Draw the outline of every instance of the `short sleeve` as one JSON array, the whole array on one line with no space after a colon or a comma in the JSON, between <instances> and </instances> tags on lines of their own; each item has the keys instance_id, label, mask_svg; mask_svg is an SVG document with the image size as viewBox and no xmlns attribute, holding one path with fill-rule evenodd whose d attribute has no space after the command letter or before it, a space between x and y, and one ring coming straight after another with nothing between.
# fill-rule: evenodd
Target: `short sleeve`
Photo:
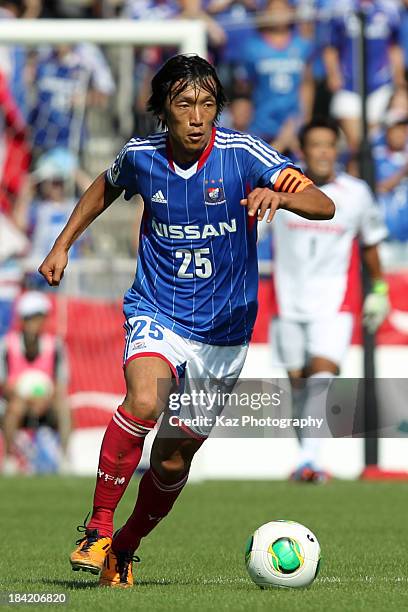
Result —
<instances>
[{"instance_id":1,"label":"short sleeve","mask_svg":"<svg viewBox=\"0 0 408 612\"><path fill-rule=\"evenodd\" d=\"M125 190L125 199L128 200L133 196L139 192L137 177L137 173L134 164L134 152L128 142L119 153L113 163L106 172L106 177L109 183L114 187L120 188Z\"/></svg>"},{"instance_id":2,"label":"short sleeve","mask_svg":"<svg viewBox=\"0 0 408 612\"><path fill-rule=\"evenodd\" d=\"M282 171L289 167L295 167L294 163L288 158L278 152L261 139L250 136L246 150L247 157L249 178L251 186L264 187L269 187L273 189L274 185Z\"/></svg>"},{"instance_id":3,"label":"short sleeve","mask_svg":"<svg viewBox=\"0 0 408 612\"><path fill-rule=\"evenodd\" d=\"M344 37L344 22L343 18L339 17L335 17L330 20L326 31L326 35L325 46L331 46L337 48L341 46L342 41Z\"/></svg>"},{"instance_id":4,"label":"short sleeve","mask_svg":"<svg viewBox=\"0 0 408 612\"><path fill-rule=\"evenodd\" d=\"M394 8L392 11L390 10L389 20L390 24L390 40L391 44L397 44L397 45L402 43L401 36L402 29L401 26L401 18L398 9Z\"/></svg>"},{"instance_id":5,"label":"short sleeve","mask_svg":"<svg viewBox=\"0 0 408 612\"><path fill-rule=\"evenodd\" d=\"M307 186L313 184L294 163L293 161L278 152L261 139L250 136L251 146L247 146L249 165L249 183L252 187L268 187L276 191L294 193L302 190Z\"/></svg>"},{"instance_id":6,"label":"short sleeve","mask_svg":"<svg viewBox=\"0 0 408 612\"><path fill-rule=\"evenodd\" d=\"M362 185L361 201L362 209L359 232L360 234L361 240L364 246L372 246L379 243L387 237L388 232L384 222L380 207L378 205L375 201L371 191L368 186Z\"/></svg>"}]
</instances>

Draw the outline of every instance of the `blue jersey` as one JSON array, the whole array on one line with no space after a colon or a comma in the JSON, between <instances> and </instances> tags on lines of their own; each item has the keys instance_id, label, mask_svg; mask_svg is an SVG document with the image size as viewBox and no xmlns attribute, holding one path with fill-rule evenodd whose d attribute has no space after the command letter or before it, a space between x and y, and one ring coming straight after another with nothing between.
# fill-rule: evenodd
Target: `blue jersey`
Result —
<instances>
[{"instance_id":1,"label":"blue jersey","mask_svg":"<svg viewBox=\"0 0 408 612\"><path fill-rule=\"evenodd\" d=\"M33 107L29 112L28 121L32 127L33 135L33 144L42 149L50 149L57 146L70 148L72 144L73 134L78 133L83 137L83 127L82 114L75 111L75 98L85 98L88 86L89 75L77 53L71 53L63 58L59 58L56 53L52 53L40 59L37 66L36 76L37 98Z\"/></svg>"},{"instance_id":2,"label":"blue jersey","mask_svg":"<svg viewBox=\"0 0 408 612\"><path fill-rule=\"evenodd\" d=\"M385 193L378 194L378 200L382 208L382 210L389 233L389 238L395 240L404 241L408 241L408 178L405 177L391 190ZM390 178L405 168L408 163L408 151L390 151L386 145L380 145L375 147L373 153L375 165L376 177L377 181L382 181Z\"/></svg>"},{"instance_id":3,"label":"blue jersey","mask_svg":"<svg viewBox=\"0 0 408 612\"><path fill-rule=\"evenodd\" d=\"M408 69L408 6L406 6L402 9L401 18L400 41L400 43L403 49L404 53L405 68Z\"/></svg>"},{"instance_id":4,"label":"blue jersey","mask_svg":"<svg viewBox=\"0 0 408 612\"><path fill-rule=\"evenodd\" d=\"M183 337L214 345L238 345L249 341L257 313L257 298L258 276L256 245L257 235L256 222L248 217L246 208L239 203L254 186L273 186L282 170L294 165L261 140L245 134L218 127L213 129L211 141L199 160L188 169L179 168L173 160L165 133L150 136L145 139L134 138L124 147L107 173L107 178L112 185L124 188L126 200L139 193L145 204L141 227L136 276L132 286L124 296L124 311L126 318L142 315L148 315Z\"/></svg>"},{"instance_id":5,"label":"blue jersey","mask_svg":"<svg viewBox=\"0 0 408 612\"><path fill-rule=\"evenodd\" d=\"M254 0L252 8L246 7L244 3L238 2L233 2L221 10L211 15L226 33L226 40L225 44L221 49L217 49L223 62L234 63L239 64L242 58L242 48L257 29L255 22L256 12L263 8L263 4L262 0ZM213 0L204 0L202 4L202 9L207 12L209 4L213 4Z\"/></svg>"},{"instance_id":6,"label":"blue jersey","mask_svg":"<svg viewBox=\"0 0 408 612\"><path fill-rule=\"evenodd\" d=\"M284 48L273 47L262 34L256 33L245 47L242 56L246 68L247 76L253 87L254 116L250 128L251 132L268 139L275 137L279 132L284 122L290 117L296 117L300 114L299 93L306 64L311 60L312 50L312 43L295 33Z\"/></svg>"},{"instance_id":7,"label":"blue jersey","mask_svg":"<svg viewBox=\"0 0 408 612\"><path fill-rule=\"evenodd\" d=\"M398 10L394 4L386 0L376 0L367 3L356 0L349 0L344 8L344 15L335 18L331 21L330 34L330 44L338 50L342 73L344 80L344 89L351 91L358 91L360 78L359 71L359 22L355 12L359 7L365 10L367 17L367 22L365 34L367 41L367 85L369 94L382 86L392 82L392 71L389 56L389 46L398 42L400 24Z\"/></svg>"}]
</instances>

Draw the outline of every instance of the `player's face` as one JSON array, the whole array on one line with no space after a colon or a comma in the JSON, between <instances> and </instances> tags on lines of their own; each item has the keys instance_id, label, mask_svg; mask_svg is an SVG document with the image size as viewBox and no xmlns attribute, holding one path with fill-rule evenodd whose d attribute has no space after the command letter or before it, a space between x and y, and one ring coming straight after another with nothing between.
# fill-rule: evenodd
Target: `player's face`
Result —
<instances>
[{"instance_id":1,"label":"player's face","mask_svg":"<svg viewBox=\"0 0 408 612\"><path fill-rule=\"evenodd\" d=\"M334 178L335 170L335 165L337 157L337 141L336 136L332 130L325 128L319 128L317 127L310 130L306 136L306 138L303 152L306 164L308 169L308 173L316 179L325 182Z\"/></svg>"},{"instance_id":2,"label":"player's face","mask_svg":"<svg viewBox=\"0 0 408 612\"><path fill-rule=\"evenodd\" d=\"M402 151L405 149L408 137L408 125L404 124L399 124L392 127L388 128L386 135L388 145L391 150L396 151Z\"/></svg>"},{"instance_id":3,"label":"player's face","mask_svg":"<svg viewBox=\"0 0 408 612\"><path fill-rule=\"evenodd\" d=\"M45 316L41 314L38 314L22 319L22 329L24 333L30 336L35 336L39 334L44 326L45 322Z\"/></svg>"},{"instance_id":4,"label":"player's face","mask_svg":"<svg viewBox=\"0 0 408 612\"><path fill-rule=\"evenodd\" d=\"M212 129L217 113L216 101L213 95L204 89L193 85L188 87L173 99L166 101L164 116L167 126L175 160L181 163L193 161L199 157L210 141Z\"/></svg>"}]
</instances>

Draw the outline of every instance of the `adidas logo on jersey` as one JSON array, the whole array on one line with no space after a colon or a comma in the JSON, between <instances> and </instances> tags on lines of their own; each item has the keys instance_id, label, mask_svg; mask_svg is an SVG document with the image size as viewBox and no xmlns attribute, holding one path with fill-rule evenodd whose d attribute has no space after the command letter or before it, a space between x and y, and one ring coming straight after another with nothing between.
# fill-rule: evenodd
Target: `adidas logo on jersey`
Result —
<instances>
[{"instance_id":1,"label":"adidas logo on jersey","mask_svg":"<svg viewBox=\"0 0 408 612\"><path fill-rule=\"evenodd\" d=\"M158 190L152 197L152 202L160 203L163 204L167 204L167 201L164 196L163 192L160 190Z\"/></svg>"}]
</instances>

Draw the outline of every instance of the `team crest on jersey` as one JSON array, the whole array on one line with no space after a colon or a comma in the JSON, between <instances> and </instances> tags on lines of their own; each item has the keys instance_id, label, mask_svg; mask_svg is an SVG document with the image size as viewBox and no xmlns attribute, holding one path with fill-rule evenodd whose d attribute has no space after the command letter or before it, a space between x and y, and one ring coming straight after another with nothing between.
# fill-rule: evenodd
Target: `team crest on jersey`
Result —
<instances>
[{"instance_id":1,"label":"team crest on jersey","mask_svg":"<svg viewBox=\"0 0 408 612\"><path fill-rule=\"evenodd\" d=\"M216 205L225 203L225 196L223 187L220 185L217 186L213 180L211 182L211 186L206 187L205 203L208 205ZM219 182L221 183L221 178Z\"/></svg>"}]
</instances>

